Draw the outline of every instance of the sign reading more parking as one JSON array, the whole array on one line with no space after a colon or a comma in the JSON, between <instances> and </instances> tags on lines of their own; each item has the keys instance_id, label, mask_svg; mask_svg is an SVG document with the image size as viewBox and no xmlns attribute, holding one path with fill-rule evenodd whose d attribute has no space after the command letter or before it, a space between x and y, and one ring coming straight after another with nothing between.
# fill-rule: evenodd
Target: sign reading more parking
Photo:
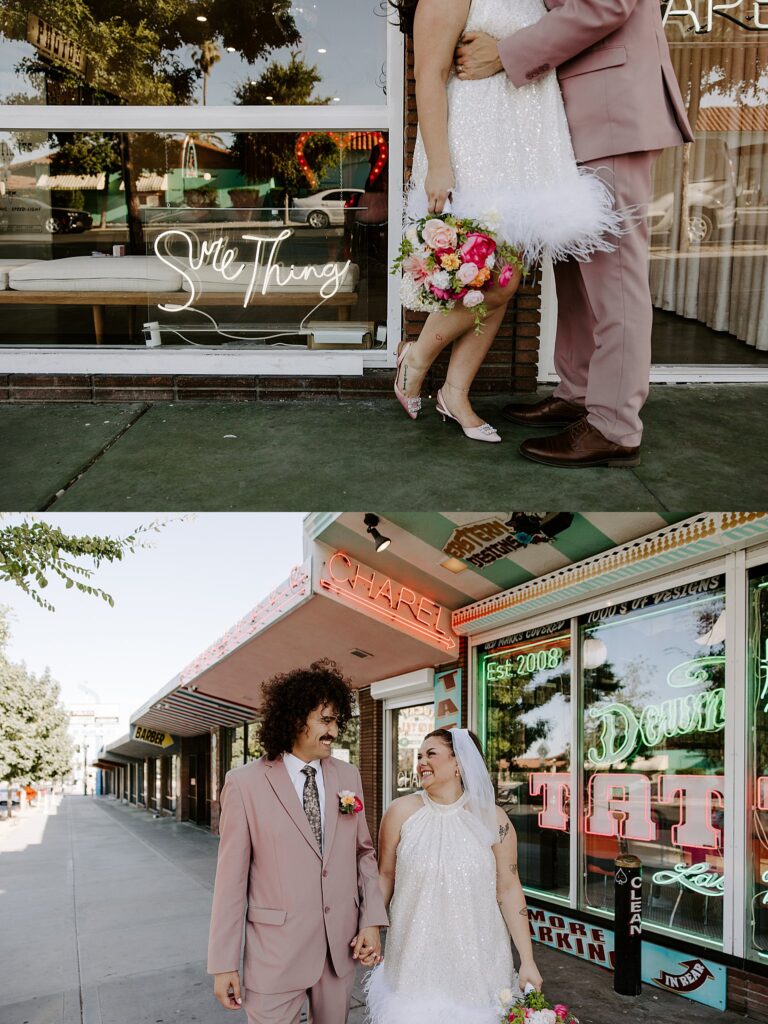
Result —
<instances>
[{"instance_id":1,"label":"sign reading more parking","mask_svg":"<svg viewBox=\"0 0 768 1024\"><path fill-rule=\"evenodd\" d=\"M136 724L133 728L133 739L164 748L171 746L174 741L171 735L161 731L155 730Z\"/></svg>"}]
</instances>

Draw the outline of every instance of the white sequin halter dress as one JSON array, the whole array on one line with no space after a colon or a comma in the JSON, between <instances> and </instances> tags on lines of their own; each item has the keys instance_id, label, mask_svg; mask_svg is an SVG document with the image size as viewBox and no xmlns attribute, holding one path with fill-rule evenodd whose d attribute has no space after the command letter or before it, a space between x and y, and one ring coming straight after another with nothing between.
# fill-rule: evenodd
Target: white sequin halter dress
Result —
<instances>
[{"instance_id":1,"label":"white sequin halter dress","mask_svg":"<svg viewBox=\"0 0 768 1024\"><path fill-rule=\"evenodd\" d=\"M556 71L552 71L518 89L504 72L479 80L460 80L452 70L447 83L449 149L455 181L450 212L481 221L522 252L528 264L546 254L556 260L572 256L583 259L596 250L615 248L611 233L621 229L622 216L614 211L612 193L593 171L577 168ZM542 0L472 0L465 30L483 31L500 40L537 21L547 12ZM427 215L427 198L424 187L427 171L427 159L421 135L418 130L411 179L406 189L406 225Z\"/></svg>"},{"instance_id":2,"label":"white sequin halter dress","mask_svg":"<svg viewBox=\"0 0 768 1024\"><path fill-rule=\"evenodd\" d=\"M496 860L481 824L465 807L466 795L451 805L436 804L422 791L424 806L412 814L403 825L397 852L395 889L389 912L390 921L384 960L366 979L369 1022L379 1024L499 1024L498 995L503 988L517 989L517 976L513 967L510 937L496 900Z\"/></svg>"}]
</instances>

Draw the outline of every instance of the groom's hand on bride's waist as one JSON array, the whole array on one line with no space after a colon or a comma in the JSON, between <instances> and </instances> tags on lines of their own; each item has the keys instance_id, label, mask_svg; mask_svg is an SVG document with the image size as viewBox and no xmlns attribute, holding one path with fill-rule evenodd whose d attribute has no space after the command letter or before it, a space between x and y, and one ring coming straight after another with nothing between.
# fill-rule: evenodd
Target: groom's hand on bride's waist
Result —
<instances>
[{"instance_id":1,"label":"groom's hand on bride's waist","mask_svg":"<svg viewBox=\"0 0 768 1024\"><path fill-rule=\"evenodd\" d=\"M486 78L503 71L503 66L499 56L497 40L493 37L483 32L468 32L463 34L455 51L455 64L457 76L463 80L474 80Z\"/></svg>"}]
</instances>

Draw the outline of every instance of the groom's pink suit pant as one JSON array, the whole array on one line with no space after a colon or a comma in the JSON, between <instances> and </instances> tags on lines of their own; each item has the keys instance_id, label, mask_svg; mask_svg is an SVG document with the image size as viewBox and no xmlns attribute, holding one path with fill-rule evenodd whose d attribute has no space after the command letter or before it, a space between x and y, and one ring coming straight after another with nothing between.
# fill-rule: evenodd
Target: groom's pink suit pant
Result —
<instances>
[{"instance_id":1,"label":"groom's pink suit pant","mask_svg":"<svg viewBox=\"0 0 768 1024\"><path fill-rule=\"evenodd\" d=\"M643 432L639 414L647 396L651 358L652 307L648 279L648 240L644 213L651 196L651 170L659 150L693 140L662 25L658 0L545 0L549 12L535 23L498 42L500 58L511 81L521 89L556 67L578 163L595 169L614 190L616 207L637 209L636 226L616 240L615 252L595 254L589 262L565 261L555 264L558 316L555 361L560 380L554 395L586 408L588 419L608 440L627 446L638 446Z\"/></svg>"},{"instance_id":2,"label":"groom's pink suit pant","mask_svg":"<svg viewBox=\"0 0 768 1024\"><path fill-rule=\"evenodd\" d=\"M361 778L356 767L331 757L323 760L322 769L326 799L323 849L321 853L281 756L273 761L261 758L228 773L221 795L220 841L209 937L208 972L212 974L239 971L245 923L245 942L242 977L243 1003L249 1024L296 1024L304 999L309 998L312 1024L346 1024L356 965L349 942L363 927L387 924L373 846L364 813L341 814L338 791L350 790L362 798Z\"/></svg>"}]
</instances>

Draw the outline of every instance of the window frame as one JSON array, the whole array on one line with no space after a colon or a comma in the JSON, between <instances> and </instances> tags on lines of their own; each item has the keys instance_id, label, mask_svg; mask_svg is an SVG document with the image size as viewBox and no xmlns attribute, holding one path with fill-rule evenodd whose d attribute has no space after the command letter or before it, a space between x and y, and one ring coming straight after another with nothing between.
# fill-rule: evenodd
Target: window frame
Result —
<instances>
[{"instance_id":1,"label":"window frame","mask_svg":"<svg viewBox=\"0 0 768 1024\"><path fill-rule=\"evenodd\" d=\"M726 644L726 722L724 730L724 834L733 837L724 847L723 935L721 944L643 921L644 932L660 941L693 942L712 951L741 958L746 956L749 915L746 903L746 870L749 855L747 801L747 709L748 569L768 563L768 544L747 550L740 549L673 572L651 577L630 587L617 587L599 595L509 622L469 637L470 706L471 726L484 735L485 721L480 721L486 701L480 692L479 647L485 642L564 619L570 621L572 681L571 704L571 812L579 823L579 828L570 827L570 891L567 903L553 897L546 901L554 906L565 906L579 914L613 921L613 914L584 908L581 865L584 806L583 779L583 694L578 626L580 618L591 611L718 575L725 576ZM530 890L531 897L541 900L541 894Z\"/></svg>"},{"instance_id":2,"label":"window frame","mask_svg":"<svg viewBox=\"0 0 768 1024\"><path fill-rule=\"evenodd\" d=\"M117 121L121 131L242 131L244 115L252 131L383 131L388 133L388 265L392 264L399 246L403 203L404 117L404 38L394 20L386 18L386 92L381 105L290 106L94 106L0 105L0 130L114 131ZM386 347L378 350L344 351L324 350L273 351L198 349L148 349L137 346L110 346L102 351L95 346L0 346L0 366L7 373L131 373L297 375L361 375L366 367L393 367L402 327L397 278L387 275Z\"/></svg>"}]
</instances>

